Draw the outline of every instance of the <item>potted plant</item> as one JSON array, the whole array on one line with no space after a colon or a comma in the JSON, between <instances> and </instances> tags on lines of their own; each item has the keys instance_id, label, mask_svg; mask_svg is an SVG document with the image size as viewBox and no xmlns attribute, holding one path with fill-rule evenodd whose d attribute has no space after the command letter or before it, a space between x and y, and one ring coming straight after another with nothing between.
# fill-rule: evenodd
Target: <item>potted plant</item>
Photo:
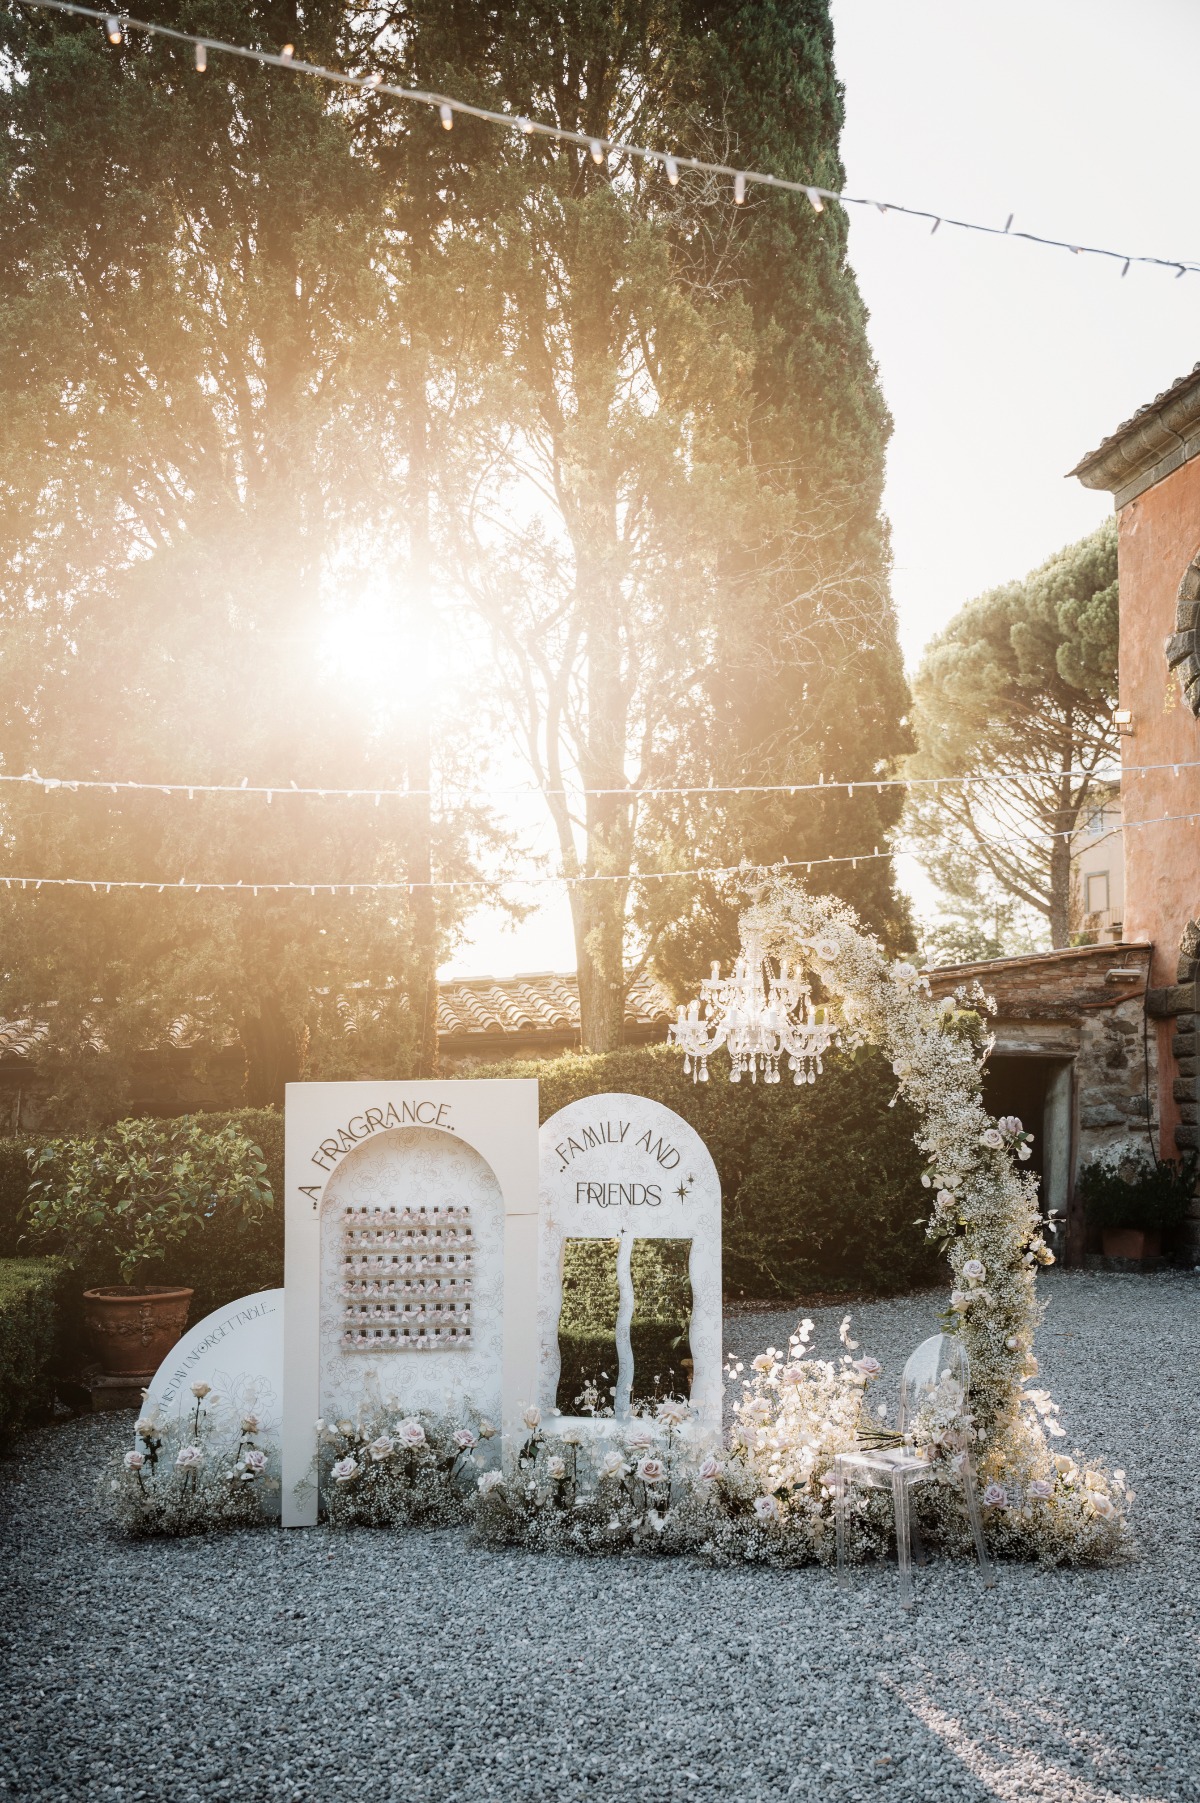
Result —
<instances>
[{"instance_id":1,"label":"potted plant","mask_svg":"<svg viewBox=\"0 0 1200 1803\"><path fill-rule=\"evenodd\" d=\"M1165 1236L1181 1223L1195 1194L1196 1162L1193 1155L1181 1161L1167 1160L1152 1162L1140 1148L1132 1149L1128 1145L1112 1148L1082 1167L1077 1181L1087 1220L1099 1230L1105 1257L1143 1262L1160 1257Z\"/></svg>"},{"instance_id":2,"label":"potted plant","mask_svg":"<svg viewBox=\"0 0 1200 1803\"><path fill-rule=\"evenodd\" d=\"M32 1179L25 1206L29 1238L47 1242L92 1276L110 1275L117 1281L84 1290L84 1327L102 1374L130 1385L147 1382L185 1329L192 1289L152 1283L152 1268L199 1221L211 1218L219 1206L238 1208L255 1220L273 1199L261 1150L232 1124L213 1131L193 1116L174 1120L123 1120L94 1137L56 1140L29 1150Z\"/></svg>"}]
</instances>

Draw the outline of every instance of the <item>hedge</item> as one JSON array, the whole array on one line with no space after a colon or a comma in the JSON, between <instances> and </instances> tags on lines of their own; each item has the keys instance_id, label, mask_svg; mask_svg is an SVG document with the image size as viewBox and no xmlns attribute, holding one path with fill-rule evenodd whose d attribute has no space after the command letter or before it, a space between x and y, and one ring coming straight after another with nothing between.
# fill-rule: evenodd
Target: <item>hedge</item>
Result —
<instances>
[{"instance_id":1,"label":"hedge","mask_svg":"<svg viewBox=\"0 0 1200 1803\"><path fill-rule=\"evenodd\" d=\"M912 1140L918 1122L906 1103L894 1101L895 1080L884 1058L874 1050L826 1058L824 1074L812 1086L731 1084L718 1072L706 1086L685 1079L677 1053L660 1046L476 1067L468 1075L538 1078L542 1120L580 1096L625 1091L658 1100L692 1123L712 1152L723 1186L724 1284L728 1296L789 1299L810 1291L895 1293L936 1278L938 1262L917 1222L927 1198L920 1184L922 1161ZM192 1321L244 1293L283 1283L283 1116L266 1108L207 1116L214 1126L234 1121L256 1140L264 1155L277 1204L257 1226L219 1211L172 1250L154 1275L195 1288ZM19 1218L29 1178L24 1152L37 1136L0 1140L0 1256L29 1255ZM113 1269L99 1267L75 1272L76 1289L113 1281Z\"/></svg>"},{"instance_id":2,"label":"hedge","mask_svg":"<svg viewBox=\"0 0 1200 1803\"><path fill-rule=\"evenodd\" d=\"M31 1259L0 1258L0 1445L7 1441L17 1428L49 1412L54 1401L54 1372L60 1362L59 1326L65 1270L60 1260L52 1257Z\"/></svg>"}]
</instances>

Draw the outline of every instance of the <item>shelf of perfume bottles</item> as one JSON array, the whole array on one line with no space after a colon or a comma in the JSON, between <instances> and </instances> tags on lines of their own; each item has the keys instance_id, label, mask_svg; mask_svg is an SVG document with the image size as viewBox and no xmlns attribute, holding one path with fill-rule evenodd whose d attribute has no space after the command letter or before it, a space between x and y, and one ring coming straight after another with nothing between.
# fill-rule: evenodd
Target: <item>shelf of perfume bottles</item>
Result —
<instances>
[{"instance_id":1,"label":"shelf of perfume bottles","mask_svg":"<svg viewBox=\"0 0 1200 1803\"><path fill-rule=\"evenodd\" d=\"M397 1277L349 1279L341 1285L341 1296L348 1300L391 1300L436 1296L450 1300L469 1299L473 1293L472 1277L459 1275L425 1277L414 1275Z\"/></svg>"},{"instance_id":2,"label":"shelf of perfume bottles","mask_svg":"<svg viewBox=\"0 0 1200 1803\"><path fill-rule=\"evenodd\" d=\"M472 1343L470 1327L458 1325L415 1328L378 1327L346 1329L342 1337L343 1349L359 1353L382 1353L431 1350L469 1349Z\"/></svg>"}]
</instances>

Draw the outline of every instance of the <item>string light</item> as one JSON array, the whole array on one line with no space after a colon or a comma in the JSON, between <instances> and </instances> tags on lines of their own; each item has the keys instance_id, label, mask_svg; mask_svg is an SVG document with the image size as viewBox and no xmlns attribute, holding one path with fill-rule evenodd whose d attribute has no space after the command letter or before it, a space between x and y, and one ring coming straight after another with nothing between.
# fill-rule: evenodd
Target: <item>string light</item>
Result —
<instances>
[{"instance_id":1,"label":"string light","mask_svg":"<svg viewBox=\"0 0 1200 1803\"><path fill-rule=\"evenodd\" d=\"M743 204L746 196L746 178L744 173L740 171L735 174L734 181L734 198L735 204Z\"/></svg>"},{"instance_id":2,"label":"string light","mask_svg":"<svg viewBox=\"0 0 1200 1803\"><path fill-rule=\"evenodd\" d=\"M894 789L988 788L997 784L1024 784L1036 779L1036 773L1021 771L934 777L905 777L861 776L851 779L834 779L821 774L816 782L670 785L541 789L529 784L499 786L490 792L494 796L539 793L557 797L569 795L635 801L647 799L777 795L795 796L826 791L845 791L851 799L856 789L873 790L878 794ZM0 783L40 787L46 794L58 790L185 794L190 801L198 794L237 795L272 797L279 793L323 799L372 799L377 806L382 798L399 800L432 798L434 790L413 788L352 788L301 786L292 778L287 785L250 785L248 778L229 784L176 781L165 783L106 778L66 778L43 776L35 770L21 774L0 772ZM1120 771L1081 771L1070 773L1072 780L1091 780L1098 785L1115 784L1124 777L1167 770L1177 772L1200 768L1200 759L1190 761L1123 766Z\"/></svg>"},{"instance_id":3,"label":"string light","mask_svg":"<svg viewBox=\"0 0 1200 1803\"><path fill-rule=\"evenodd\" d=\"M1011 230L1011 218L1004 226L944 217L927 209L841 192L756 170L742 169L696 157L680 156L623 140L610 140L607 154L665 165L668 180L674 185L681 168L747 185L752 183L806 196L815 211L821 212L828 201L931 221L931 235L944 223L951 228L1118 261L1124 276L1132 263L1174 270L1178 276L1200 272L1200 263L1183 259L1136 255L1030 232ZM208 49L268 66L282 66L325 82L362 91L384 93L397 100L441 109L446 107L491 124L587 149L592 141L588 134L477 106L448 96L381 82L296 59L293 45L285 45L279 54L208 37ZM130 30L189 44L197 42L193 34L148 21L112 15L74 0L19 0L23 6L104 21L111 42L120 43Z\"/></svg>"},{"instance_id":4,"label":"string light","mask_svg":"<svg viewBox=\"0 0 1200 1803\"><path fill-rule=\"evenodd\" d=\"M453 108L447 102L441 102L438 107L441 124L446 131L452 130L454 122Z\"/></svg>"},{"instance_id":5,"label":"string light","mask_svg":"<svg viewBox=\"0 0 1200 1803\"><path fill-rule=\"evenodd\" d=\"M737 865L697 867L665 871L638 871L572 876L553 874L530 876L419 881L364 881L325 883L290 882L247 885L244 878L235 882L178 880L177 888L197 892L225 893L249 889L251 893L353 895L359 890L369 893L459 892L490 893L510 888L563 886L569 889L603 883L641 884L656 881L701 880L749 877L769 871L802 870L808 873L832 866L849 864L856 870L859 863L905 856L921 861L928 855L923 847L894 846L869 852L780 861L767 866L751 866L746 860ZM102 882L107 892L113 889L164 893L165 885L157 880L89 879L66 877L36 877L12 874L0 876L5 888L12 889L13 884L96 890ZM1077 828L1007 839L984 838L984 848L1021 849L1036 843L1076 837ZM1196 823L1200 813L1157 816L1123 823L1126 831L1165 824Z\"/></svg>"}]
</instances>

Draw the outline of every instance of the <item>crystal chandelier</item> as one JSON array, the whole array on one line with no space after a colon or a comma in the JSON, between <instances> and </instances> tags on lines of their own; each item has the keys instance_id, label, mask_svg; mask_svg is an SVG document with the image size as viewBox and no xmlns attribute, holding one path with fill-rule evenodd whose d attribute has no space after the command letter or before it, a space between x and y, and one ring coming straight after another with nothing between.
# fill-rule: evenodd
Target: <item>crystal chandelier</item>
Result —
<instances>
[{"instance_id":1,"label":"crystal chandelier","mask_svg":"<svg viewBox=\"0 0 1200 1803\"><path fill-rule=\"evenodd\" d=\"M767 1085L781 1081L780 1063L790 1064L795 1085L814 1082L837 1031L824 1011L815 1008L799 961L791 969L785 960L775 975L757 939L747 941L730 977L721 978L719 963L713 962L711 976L701 982L701 998L679 1006L677 1020L669 1027L669 1040L684 1051L684 1071L700 1083L709 1081L708 1059L722 1044L727 1046L731 1060L730 1081L738 1083L746 1073L756 1083L760 1069Z\"/></svg>"}]
</instances>

